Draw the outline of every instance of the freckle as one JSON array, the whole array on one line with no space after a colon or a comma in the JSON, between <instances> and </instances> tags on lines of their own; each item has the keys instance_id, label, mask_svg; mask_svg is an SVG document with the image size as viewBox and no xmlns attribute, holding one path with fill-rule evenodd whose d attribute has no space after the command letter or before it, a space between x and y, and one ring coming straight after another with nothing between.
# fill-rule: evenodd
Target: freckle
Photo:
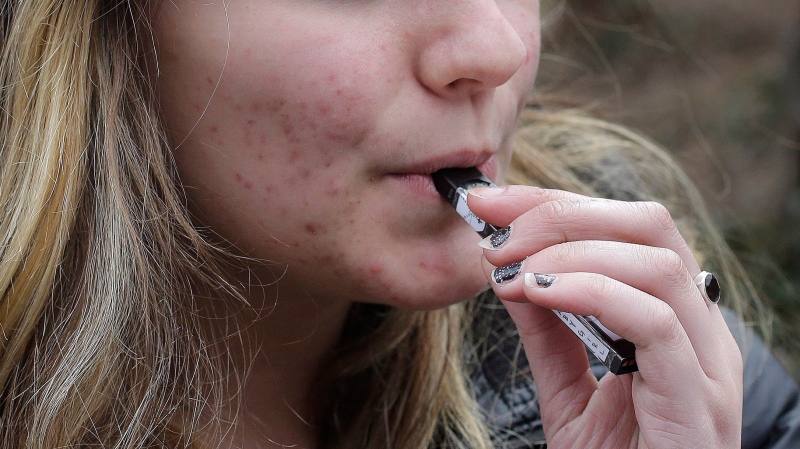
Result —
<instances>
[{"instance_id":1,"label":"freckle","mask_svg":"<svg viewBox=\"0 0 800 449\"><path fill-rule=\"evenodd\" d=\"M239 104L235 104L233 107L234 111L238 111L237 112L242 110L242 106Z\"/></svg>"},{"instance_id":2,"label":"freckle","mask_svg":"<svg viewBox=\"0 0 800 449\"><path fill-rule=\"evenodd\" d=\"M209 129L210 132L213 133L217 133L218 131L218 127L216 126L211 126Z\"/></svg>"},{"instance_id":3,"label":"freckle","mask_svg":"<svg viewBox=\"0 0 800 449\"><path fill-rule=\"evenodd\" d=\"M299 150L295 149L294 149L290 151L289 159L289 163L293 163L297 161L299 158L300 154Z\"/></svg>"},{"instance_id":4,"label":"freckle","mask_svg":"<svg viewBox=\"0 0 800 449\"><path fill-rule=\"evenodd\" d=\"M343 94L343 90L341 89L336 89L336 94L337 96L341 96Z\"/></svg>"},{"instance_id":5,"label":"freckle","mask_svg":"<svg viewBox=\"0 0 800 449\"><path fill-rule=\"evenodd\" d=\"M332 83L336 81L337 80L337 76L334 74L332 74L327 77L327 81Z\"/></svg>"},{"instance_id":6,"label":"freckle","mask_svg":"<svg viewBox=\"0 0 800 449\"><path fill-rule=\"evenodd\" d=\"M240 173L236 173L235 176L236 181L241 183L243 179L242 175Z\"/></svg>"},{"instance_id":7,"label":"freckle","mask_svg":"<svg viewBox=\"0 0 800 449\"><path fill-rule=\"evenodd\" d=\"M310 179L311 175L311 171L307 169L305 169L301 171L300 176L303 179Z\"/></svg>"},{"instance_id":8,"label":"freckle","mask_svg":"<svg viewBox=\"0 0 800 449\"><path fill-rule=\"evenodd\" d=\"M245 181L244 183L244 187L247 189L252 189L252 183L248 181Z\"/></svg>"},{"instance_id":9,"label":"freckle","mask_svg":"<svg viewBox=\"0 0 800 449\"><path fill-rule=\"evenodd\" d=\"M256 123L254 119L248 119L247 122L247 124L251 126L256 124L254 123Z\"/></svg>"},{"instance_id":10,"label":"freckle","mask_svg":"<svg viewBox=\"0 0 800 449\"><path fill-rule=\"evenodd\" d=\"M330 162L325 162L324 165L325 168L330 168L332 165L332 163Z\"/></svg>"},{"instance_id":11,"label":"freckle","mask_svg":"<svg viewBox=\"0 0 800 449\"><path fill-rule=\"evenodd\" d=\"M318 231L318 226L312 223L307 223L304 228L307 233L314 235L316 235Z\"/></svg>"},{"instance_id":12,"label":"freckle","mask_svg":"<svg viewBox=\"0 0 800 449\"><path fill-rule=\"evenodd\" d=\"M207 77L206 80L206 81L209 85L213 85L214 83L213 79L211 77Z\"/></svg>"},{"instance_id":13,"label":"freckle","mask_svg":"<svg viewBox=\"0 0 800 449\"><path fill-rule=\"evenodd\" d=\"M263 161L264 159L265 158L263 153L259 153L257 157L258 162L259 161ZM266 135L262 135L261 138L261 142L262 144L265 143L266 139Z\"/></svg>"},{"instance_id":14,"label":"freckle","mask_svg":"<svg viewBox=\"0 0 800 449\"><path fill-rule=\"evenodd\" d=\"M268 193L270 193L274 191L274 185L270 184L269 184L265 186L265 191Z\"/></svg>"},{"instance_id":15,"label":"freckle","mask_svg":"<svg viewBox=\"0 0 800 449\"><path fill-rule=\"evenodd\" d=\"M204 108L202 105L195 105L195 108L196 112L201 113L203 113L202 112Z\"/></svg>"}]
</instances>

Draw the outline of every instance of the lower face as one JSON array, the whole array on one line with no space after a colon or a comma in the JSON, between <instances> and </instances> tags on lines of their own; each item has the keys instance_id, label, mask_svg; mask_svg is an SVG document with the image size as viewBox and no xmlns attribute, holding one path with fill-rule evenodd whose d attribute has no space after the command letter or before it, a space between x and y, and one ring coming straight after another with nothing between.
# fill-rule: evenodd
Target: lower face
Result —
<instances>
[{"instance_id":1,"label":"lower face","mask_svg":"<svg viewBox=\"0 0 800 449\"><path fill-rule=\"evenodd\" d=\"M429 174L440 167L477 165L490 177L500 181L510 160L510 143L515 121L532 85L539 51L538 4L534 0L463 1L401 0L391 2L282 0L243 0L213 2L163 1L152 17L157 54L157 82L161 105L180 175L197 219L245 256L270 262L253 266L261 282L277 281L282 294L369 302L421 309L436 308L469 298L485 286L476 234L435 192Z\"/></svg>"}]
</instances>

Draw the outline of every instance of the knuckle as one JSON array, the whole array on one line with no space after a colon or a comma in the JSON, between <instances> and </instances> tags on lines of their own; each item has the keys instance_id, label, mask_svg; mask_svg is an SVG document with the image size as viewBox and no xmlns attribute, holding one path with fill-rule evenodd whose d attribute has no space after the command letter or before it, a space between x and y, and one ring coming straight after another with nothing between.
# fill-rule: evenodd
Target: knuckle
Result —
<instances>
[{"instance_id":1,"label":"knuckle","mask_svg":"<svg viewBox=\"0 0 800 449\"><path fill-rule=\"evenodd\" d=\"M670 212L663 204L656 202L650 201L648 202L643 202L639 203L645 213L657 227L659 229L666 232L671 233L677 232L677 228Z\"/></svg>"},{"instance_id":2,"label":"knuckle","mask_svg":"<svg viewBox=\"0 0 800 449\"><path fill-rule=\"evenodd\" d=\"M566 220L576 207L576 203L574 201L562 200L557 200L553 201L548 201L537 207L539 216L543 221L548 222L560 223Z\"/></svg>"},{"instance_id":3,"label":"knuckle","mask_svg":"<svg viewBox=\"0 0 800 449\"><path fill-rule=\"evenodd\" d=\"M687 276L688 270L683 259L679 254L672 250L667 248L653 248L650 253L651 255L651 263L654 270L665 278L676 284L681 285L686 283L688 278Z\"/></svg>"},{"instance_id":4,"label":"knuckle","mask_svg":"<svg viewBox=\"0 0 800 449\"><path fill-rule=\"evenodd\" d=\"M549 189L545 189L540 187L533 187L533 193L537 195L542 203L548 202L557 201L563 198L563 194L556 190Z\"/></svg>"},{"instance_id":5,"label":"knuckle","mask_svg":"<svg viewBox=\"0 0 800 449\"><path fill-rule=\"evenodd\" d=\"M653 335L657 340L677 342L683 332L681 324L677 316L671 308L664 303L657 303L651 310L650 322Z\"/></svg>"},{"instance_id":6,"label":"knuckle","mask_svg":"<svg viewBox=\"0 0 800 449\"><path fill-rule=\"evenodd\" d=\"M597 274L587 274L586 287L587 292L592 298L604 300L605 299L614 297L619 291L620 285L617 281L605 276Z\"/></svg>"},{"instance_id":7,"label":"knuckle","mask_svg":"<svg viewBox=\"0 0 800 449\"><path fill-rule=\"evenodd\" d=\"M584 245L578 243L568 242L549 247L547 257L554 266L559 267L565 267L570 265L576 260L581 258L586 255L587 251Z\"/></svg>"}]
</instances>

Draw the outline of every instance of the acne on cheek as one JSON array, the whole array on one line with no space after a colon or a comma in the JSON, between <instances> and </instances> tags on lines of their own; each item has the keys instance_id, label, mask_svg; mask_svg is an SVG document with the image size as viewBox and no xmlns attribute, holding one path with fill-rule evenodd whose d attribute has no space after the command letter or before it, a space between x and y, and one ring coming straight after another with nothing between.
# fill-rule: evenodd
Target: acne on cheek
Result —
<instances>
[{"instance_id":1,"label":"acne on cheek","mask_svg":"<svg viewBox=\"0 0 800 449\"><path fill-rule=\"evenodd\" d=\"M237 184L242 186L246 189L251 190L253 187L253 183L249 180L244 177L241 173L235 173L234 178L234 179Z\"/></svg>"}]
</instances>

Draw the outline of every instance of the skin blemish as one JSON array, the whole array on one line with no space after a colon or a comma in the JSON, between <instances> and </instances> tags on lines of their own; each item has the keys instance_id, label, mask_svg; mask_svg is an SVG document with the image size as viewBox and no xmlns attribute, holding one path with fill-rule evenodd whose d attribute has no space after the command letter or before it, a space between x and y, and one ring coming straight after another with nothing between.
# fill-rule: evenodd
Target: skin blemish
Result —
<instances>
[{"instance_id":1,"label":"skin blemish","mask_svg":"<svg viewBox=\"0 0 800 449\"><path fill-rule=\"evenodd\" d=\"M245 180L243 176L239 173L236 173L234 177L235 177L236 182L243 185L246 189L252 189L253 186L251 181Z\"/></svg>"},{"instance_id":2,"label":"skin blemish","mask_svg":"<svg viewBox=\"0 0 800 449\"><path fill-rule=\"evenodd\" d=\"M333 187L331 187L325 191L325 194L331 197L335 197L339 195L340 191L339 188Z\"/></svg>"},{"instance_id":3,"label":"skin blemish","mask_svg":"<svg viewBox=\"0 0 800 449\"><path fill-rule=\"evenodd\" d=\"M309 222L304 227L305 232L312 235L316 235L324 230L324 228L320 225L315 223Z\"/></svg>"},{"instance_id":4,"label":"skin blemish","mask_svg":"<svg viewBox=\"0 0 800 449\"><path fill-rule=\"evenodd\" d=\"M381 274L384 270L384 268L382 264L376 262L372 262L369 267L369 271L370 275L375 276L377 276Z\"/></svg>"}]
</instances>

